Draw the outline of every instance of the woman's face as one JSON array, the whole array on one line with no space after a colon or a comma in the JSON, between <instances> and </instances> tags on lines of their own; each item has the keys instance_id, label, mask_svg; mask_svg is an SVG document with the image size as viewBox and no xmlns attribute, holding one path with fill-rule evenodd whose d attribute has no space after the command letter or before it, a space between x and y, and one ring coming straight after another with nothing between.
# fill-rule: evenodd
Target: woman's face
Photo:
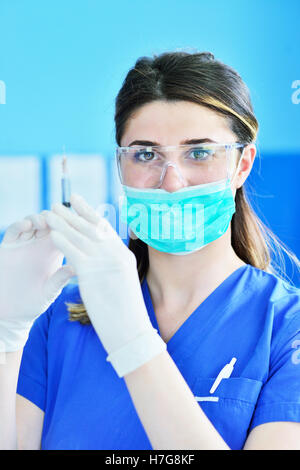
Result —
<instances>
[{"instance_id":1,"label":"woman's face","mask_svg":"<svg viewBox=\"0 0 300 470\"><path fill-rule=\"evenodd\" d=\"M191 102L183 101L170 102L166 101L154 101L143 106L137 110L127 122L124 133L121 140L121 146L132 146L134 141L144 141L146 145L175 146L185 144L192 140L198 140L202 139L218 143L222 143L237 142L237 137L230 129L225 117L207 108ZM180 179L176 170L171 166L167 168L161 187L161 189L171 192L176 191L184 186L182 179ZM237 178L235 183L235 188L241 186L251 170L248 165L240 165L240 170L245 171L249 170L245 178ZM135 175L132 175L134 186L143 187L143 181L135 181ZM170 152L170 160L176 157L175 152ZM252 159L251 166L255 155L255 151L250 160ZM130 181L126 181L128 185L131 186ZM142 145L140 142L136 145Z\"/></svg>"}]
</instances>

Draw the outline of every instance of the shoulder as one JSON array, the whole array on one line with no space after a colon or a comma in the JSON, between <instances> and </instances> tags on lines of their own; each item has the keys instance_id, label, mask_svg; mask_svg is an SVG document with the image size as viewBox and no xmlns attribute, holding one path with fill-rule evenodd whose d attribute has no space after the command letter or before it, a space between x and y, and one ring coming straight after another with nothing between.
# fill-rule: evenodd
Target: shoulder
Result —
<instances>
[{"instance_id":1,"label":"shoulder","mask_svg":"<svg viewBox=\"0 0 300 470\"><path fill-rule=\"evenodd\" d=\"M247 276L253 302L257 302L264 307L265 312L268 313L268 317L272 317L273 327L276 331L279 330L290 328L294 331L297 326L300 330L300 289L296 286L281 278L278 274L261 270L252 266L248 266L247 272L248 270Z\"/></svg>"},{"instance_id":2,"label":"shoulder","mask_svg":"<svg viewBox=\"0 0 300 470\"><path fill-rule=\"evenodd\" d=\"M252 266L248 265L247 268L247 281L251 290L257 293L258 295L263 294L273 303L277 303L294 300L300 299L300 288L290 283L286 280L282 278L274 272L269 272L256 268Z\"/></svg>"}]
</instances>

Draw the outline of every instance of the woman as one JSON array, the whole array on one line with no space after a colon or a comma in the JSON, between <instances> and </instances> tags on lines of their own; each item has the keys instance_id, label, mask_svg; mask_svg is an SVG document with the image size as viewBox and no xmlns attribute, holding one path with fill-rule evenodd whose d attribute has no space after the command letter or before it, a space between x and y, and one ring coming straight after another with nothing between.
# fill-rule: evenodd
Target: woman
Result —
<instances>
[{"instance_id":1,"label":"woman","mask_svg":"<svg viewBox=\"0 0 300 470\"><path fill-rule=\"evenodd\" d=\"M127 248L112 227L78 196L72 195L73 212L58 203L48 212L29 217L8 229L0 251L3 308L1 314L0 337L7 362L1 368L3 432L1 446L40 449L300 449L300 382L299 365L300 313L299 291L272 273L268 235L247 202L243 186L251 170L256 153L255 140L258 128L246 86L236 72L207 53L188 54L176 52L139 60L129 72L117 97L115 115L118 165L125 196L121 217L130 226L131 239ZM78 276L78 285L62 288L74 273ZM14 415L14 392L17 380L17 427ZM64 254L68 265L60 267ZM31 322L36 318L26 342Z\"/></svg>"}]
</instances>

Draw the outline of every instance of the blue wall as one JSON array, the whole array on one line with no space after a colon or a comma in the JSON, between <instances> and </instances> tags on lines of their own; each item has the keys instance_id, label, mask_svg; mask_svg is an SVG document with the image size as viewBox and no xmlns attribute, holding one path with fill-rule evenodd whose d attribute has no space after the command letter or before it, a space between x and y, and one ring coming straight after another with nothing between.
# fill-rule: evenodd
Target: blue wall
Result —
<instances>
[{"instance_id":1,"label":"blue wall","mask_svg":"<svg viewBox=\"0 0 300 470\"><path fill-rule=\"evenodd\" d=\"M79 154L100 154L109 161L114 152L114 99L128 70L139 56L181 48L193 50L210 50L218 58L237 69L250 88L255 111L260 124L258 147L261 157L260 175L256 170L250 178L257 194L252 196L258 211L275 232L300 256L298 175L300 151L300 104L293 103L292 96L300 98L291 84L300 79L300 0L185 0L153 0L146 2L135 0L107 2L100 0L0 0L0 79L6 84L6 104L0 104L0 156L33 155L45 159L61 151L64 144L68 152ZM107 173L107 199L111 197L113 181L108 164ZM42 205L49 202L42 179ZM12 199L7 195L6 204Z\"/></svg>"}]
</instances>

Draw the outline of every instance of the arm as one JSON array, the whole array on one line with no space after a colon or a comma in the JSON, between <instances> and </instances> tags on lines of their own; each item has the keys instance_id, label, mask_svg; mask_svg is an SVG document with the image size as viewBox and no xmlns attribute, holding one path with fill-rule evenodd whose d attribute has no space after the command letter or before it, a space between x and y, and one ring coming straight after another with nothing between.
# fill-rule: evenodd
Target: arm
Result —
<instances>
[{"instance_id":1,"label":"arm","mask_svg":"<svg viewBox=\"0 0 300 470\"><path fill-rule=\"evenodd\" d=\"M252 429L244 445L244 450L300 450L300 423L294 422L271 422L262 424Z\"/></svg>"},{"instance_id":2,"label":"arm","mask_svg":"<svg viewBox=\"0 0 300 470\"><path fill-rule=\"evenodd\" d=\"M22 349L20 351L2 354L3 357L0 366L0 449L3 450L29 449L36 450L40 448L40 444L44 413L32 403L16 394L16 389L21 358L22 354Z\"/></svg>"},{"instance_id":3,"label":"arm","mask_svg":"<svg viewBox=\"0 0 300 470\"><path fill-rule=\"evenodd\" d=\"M115 369L119 377L124 377L139 417L154 448L189 449L228 449L227 445L202 411L185 381L166 350L166 345L152 327L144 301L136 268L136 259L105 220L103 220L79 197L71 196L71 204L77 215L60 205L55 205L51 213L46 214L47 223L52 228L51 236L56 245L65 255L69 264L73 266L77 276L81 296L95 330L108 355L107 359Z\"/></svg>"},{"instance_id":4,"label":"arm","mask_svg":"<svg viewBox=\"0 0 300 470\"><path fill-rule=\"evenodd\" d=\"M169 355L151 330L153 329L143 300L136 268L128 248L124 245L108 222L102 218L80 197L71 196L71 204L77 214L71 212L61 205L55 205L46 218L52 231L51 236L54 243L65 255L69 264L73 266L78 279L81 296L95 330L108 355L107 360L111 362L119 376L124 378L135 407L147 434L154 448L228 449L227 445L203 412L195 400L189 388ZM261 425L261 430L254 429L245 449L257 446L272 446L273 430L279 433L277 439L292 446L296 445L285 434L288 425L296 431L296 423L288 423L287 411L277 410L275 416L282 416L279 432L273 423ZM289 376L296 389L294 393L297 404L299 400L298 376L295 369ZM266 395L266 403L270 402L269 389L272 403L276 393L269 384L265 389ZM265 441L260 437L267 426L272 433L268 433ZM257 413L256 418L256 426L258 429L259 420L266 419ZM280 385L279 390L287 383L285 379ZM293 421L297 415L293 414Z\"/></svg>"},{"instance_id":5,"label":"arm","mask_svg":"<svg viewBox=\"0 0 300 470\"><path fill-rule=\"evenodd\" d=\"M63 256L53 245L49 236L49 231L41 215L27 217L21 221L11 225L7 230L0 246L0 297L1 301L0 318L0 449L14 449L18 447L17 441L16 416L16 390L23 347L27 340L28 334L34 319L46 310L59 293L71 275L61 264ZM28 429L28 423L34 427L37 423L31 414L23 415L23 405L17 409L21 412L21 420L17 422L24 436L22 429ZM34 432L39 436L40 426ZM28 434L26 438L31 442L31 438ZM35 407L31 403L31 410Z\"/></svg>"},{"instance_id":6,"label":"arm","mask_svg":"<svg viewBox=\"0 0 300 470\"><path fill-rule=\"evenodd\" d=\"M16 388L22 351L18 351L4 354L6 353L1 353L0 378L0 424L1 422L0 431L0 449L5 450L12 450L17 449L16 413Z\"/></svg>"},{"instance_id":7,"label":"arm","mask_svg":"<svg viewBox=\"0 0 300 470\"><path fill-rule=\"evenodd\" d=\"M166 351L159 355L124 377L128 389L139 417L154 449L178 449L229 450L228 446L200 408L193 395L173 361Z\"/></svg>"},{"instance_id":8,"label":"arm","mask_svg":"<svg viewBox=\"0 0 300 470\"><path fill-rule=\"evenodd\" d=\"M137 412L152 445L154 449L170 449L229 450L227 445L200 408L168 353L164 352L150 361L124 377L128 389ZM300 423L290 422L269 422L255 427L250 433L245 443L243 450L300 450Z\"/></svg>"},{"instance_id":9,"label":"arm","mask_svg":"<svg viewBox=\"0 0 300 470\"><path fill-rule=\"evenodd\" d=\"M43 427L44 417L44 412L38 407L33 403L21 396L17 394L16 399L16 406L17 438L17 446L18 450L40 450L41 446L41 439Z\"/></svg>"},{"instance_id":10,"label":"arm","mask_svg":"<svg viewBox=\"0 0 300 470\"><path fill-rule=\"evenodd\" d=\"M154 449L170 449L229 450L227 445L203 412L195 400L190 390L167 352L165 352L124 377L128 389L139 417ZM294 422L269 422L255 427L250 433L245 443L243 450L300 450L300 423Z\"/></svg>"},{"instance_id":11,"label":"arm","mask_svg":"<svg viewBox=\"0 0 300 470\"><path fill-rule=\"evenodd\" d=\"M40 449L40 445L44 413L32 403L20 396L16 394L16 390L22 352L20 351L2 354L0 368L0 450L6 450L29 449L36 450Z\"/></svg>"}]
</instances>

